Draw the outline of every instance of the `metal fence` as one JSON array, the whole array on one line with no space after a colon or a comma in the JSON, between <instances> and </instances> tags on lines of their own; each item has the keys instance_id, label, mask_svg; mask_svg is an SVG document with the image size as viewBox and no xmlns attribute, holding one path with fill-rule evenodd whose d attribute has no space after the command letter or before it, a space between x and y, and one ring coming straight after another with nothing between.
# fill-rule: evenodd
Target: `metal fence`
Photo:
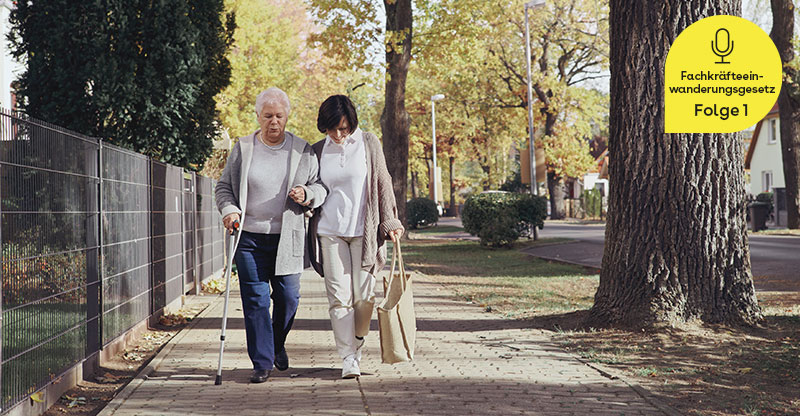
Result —
<instances>
[{"instance_id":1,"label":"metal fence","mask_svg":"<svg viewBox=\"0 0 800 416\"><path fill-rule=\"evenodd\" d=\"M2 299L2 336L0 343L1 410L7 410L87 358L221 269L223 265L224 232L213 199L214 181L150 159L145 156L14 113L0 109L0 224Z\"/></svg>"}]
</instances>

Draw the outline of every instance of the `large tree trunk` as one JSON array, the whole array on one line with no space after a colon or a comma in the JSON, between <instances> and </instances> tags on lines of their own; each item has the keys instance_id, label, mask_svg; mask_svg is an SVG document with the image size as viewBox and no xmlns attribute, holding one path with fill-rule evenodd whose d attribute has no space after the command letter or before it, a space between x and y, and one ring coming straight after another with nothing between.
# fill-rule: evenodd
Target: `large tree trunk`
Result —
<instances>
[{"instance_id":1,"label":"large tree trunk","mask_svg":"<svg viewBox=\"0 0 800 416\"><path fill-rule=\"evenodd\" d=\"M551 171L547 171L547 184L550 197L551 210L550 219L562 219L566 216L565 201L565 188L563 178Z\"/></svg>"},{"instance_id":2,"label":"large tree trunk","mask_svg":"<svg viewBox=\"0 0 800 416\"><path fill-rule=\"evenodd\" d=\"M385 88L385 106L380 119L383 139L383 146L389 173L392 177L399 218L405 225L406 221L406 200L409 136L410 119L405 107L405 93L406 81L411 55L412 29L412 17L411 0L384 0L386 15L386 60L387 64Z\"/></svg>"},{"instance_id":3,"label":"large tree trunk","mask_svg":"<svg viewBox=\"0 0 800 416\"><path fill-rule=\"evenodd\" d=\"M773 25L770 35L780 54L784 70L784 79L778 101L780 112L780 127L783 169L785 181L788 228L793 229L800 228L800 164L800 135L798 135L798 124L800 120L800 91L790 83L797 80L797 71L788 64L794 59L793 40L795 10L792 0L771 0L773 20Z\"/></svg>"},{"instance_id":4,"label":"large tree trunk","mask_svg":"<svg viewBox=\"0 0 800 416\"><path fill-rule=\"evenodd\" d=\"M664 66L669 46L683 29L704 17L721 14L740 15L740 0L665 0L655 7L651 3L610 0L611 67L610 140L610 204L600 282L589 323L641 327L663 322L673 323L697 319L708 322L752 323L761 318L751 275L744 206L743 150L739 134L664 134Z\"/></svg>"}]
</instances>

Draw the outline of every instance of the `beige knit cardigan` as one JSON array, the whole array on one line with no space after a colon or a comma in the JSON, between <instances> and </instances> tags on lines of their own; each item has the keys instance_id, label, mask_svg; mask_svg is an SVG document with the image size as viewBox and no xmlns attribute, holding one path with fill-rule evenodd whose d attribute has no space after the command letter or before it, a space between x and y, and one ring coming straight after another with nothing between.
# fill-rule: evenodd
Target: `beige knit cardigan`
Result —
<instances>
[{"instance_id":1,"label":"beige knit cardigan","mask_svg":"<svg viewBox=\"0 0 800 416\"><path fill-rule=\"evenodd\" d=\"M385 242L388 238L388 231L404 228L398 216L392 181L386 165L381 143L375 135L364 132L363 136L366 152L366 160L368 169L367 178L366 203L364 226L364 239L362 253L362 269L374 275L384 267L387 258ZM322 262L326 260L322 258L317 229L321 210L324 209L324 205L314 211L309 224L307 247L311 263L316 272L323 276ZM319 160L326 140L321 140L311 146Z\"/></svg>"}]
</instances>

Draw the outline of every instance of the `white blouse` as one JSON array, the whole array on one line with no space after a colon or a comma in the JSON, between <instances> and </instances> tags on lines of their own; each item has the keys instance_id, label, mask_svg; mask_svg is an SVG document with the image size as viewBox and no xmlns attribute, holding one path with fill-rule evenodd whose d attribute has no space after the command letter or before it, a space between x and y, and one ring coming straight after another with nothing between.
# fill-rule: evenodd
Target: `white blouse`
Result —
<instances>
[{"instance_id":1,"label":"white blouse","mask_svg":"<svg viewBox=\"0 0 800 416\"><path fill-rule=\"evenodd\" d=\"M366 152L362 131L357 128L354 133L347 137L342 144L335 143L328 135L320 159L320 178L329 191L321 211L318 226L318 235L346 237L358 237L363 235L366 198L367 171Z\"/></svg>"}]
</instances>

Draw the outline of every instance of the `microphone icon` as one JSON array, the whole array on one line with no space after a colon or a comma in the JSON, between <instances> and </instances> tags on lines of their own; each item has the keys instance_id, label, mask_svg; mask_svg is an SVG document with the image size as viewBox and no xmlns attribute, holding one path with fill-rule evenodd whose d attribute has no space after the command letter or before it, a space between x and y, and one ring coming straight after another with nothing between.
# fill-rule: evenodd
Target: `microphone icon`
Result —
<instances>
[{"instance_id":1,"label":"microphone icon","mask_svg":"<svg viewBox=\"0 0 800 416\"><path fill-rule=\"evenodd\" d=\"M725 62L724 58L732 53L734 43L731 39L730 34L728 30L724 28L721 28L716 31L715 38L711 43L712 51L714 54L720 57L720 61L715 63L720 64L728 64L731 62ZM720 49L720 32L724 32L725 41L725 45L726 45L724 49Z\"/></svg>"}]
</instances>

